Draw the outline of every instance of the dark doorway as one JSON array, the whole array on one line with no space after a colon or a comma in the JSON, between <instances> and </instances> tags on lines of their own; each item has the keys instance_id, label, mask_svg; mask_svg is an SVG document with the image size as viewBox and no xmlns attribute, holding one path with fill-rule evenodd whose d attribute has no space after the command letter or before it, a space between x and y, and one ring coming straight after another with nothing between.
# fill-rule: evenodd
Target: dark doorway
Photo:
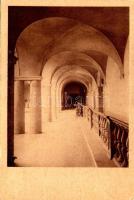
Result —
<instances>
[{"instance_id":1,"label":"dark doorway","mask_svg":"<svg viewBox=\"0 0 134 200\"><path fill-rule=\"evenodd\" d=\"M87 90L84 84L77 82L71 82L67 84L66 84L63 89L62 92L62 109L72 109L76 107L76 105L78 102L84 105L85 105L86 101L86 98Z\"/></svg>"}]
</instances>

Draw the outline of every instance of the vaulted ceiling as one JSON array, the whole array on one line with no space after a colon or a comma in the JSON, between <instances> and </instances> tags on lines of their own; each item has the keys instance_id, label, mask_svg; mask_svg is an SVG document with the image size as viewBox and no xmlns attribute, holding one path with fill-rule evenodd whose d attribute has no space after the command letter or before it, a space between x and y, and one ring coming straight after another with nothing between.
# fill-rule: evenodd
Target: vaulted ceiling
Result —
<instances>
[{"instance_id":1,"label":"vaulted ceiling","mask_svg":"<svg viewBox=\"0 0 134 200\"><path fill-rule=\"evenodd\" d=\"M10 7L9 8L9 39L11 44L13 44L17 39L21 32L28 26L32 23L36 21L44 18L53 17L64 17L79 21L82 23L89 25L95 28L105 34L112 42L115 46L123 60L124 50L129 32L129 8L127 7L32 7L28 6L22 7L12 6Z\"/></svg>"},{"instance_id":2,"label":"vaulted ceiling","mask_svg":"<svg viewBox=\"0 0 134 200\"><path fill-rule=\"evenodd\" d=\"M9 32L15 32L9 38L9 47L16 38L16 47L17 55L19 58L18 62L19 72L18 76L33 76L42 75L43 71L46 70L51 79L55 72L60 68L66 66L70 66L70 70L75 65L78 72L82 67L88 73L95 78L98 71L100 72L102 78L105 78L107 59L109 55L118 65L121 71L122 70L124 53L126 42L128 37L129 17L128 8L102 8L91 8L52 7L40 8L22 7L18 8L14 7L9 7ZM12 15L11 12L15 11ZM63 72L66 73L69 69L68 70Z\"/></svg>"}]
</instances>

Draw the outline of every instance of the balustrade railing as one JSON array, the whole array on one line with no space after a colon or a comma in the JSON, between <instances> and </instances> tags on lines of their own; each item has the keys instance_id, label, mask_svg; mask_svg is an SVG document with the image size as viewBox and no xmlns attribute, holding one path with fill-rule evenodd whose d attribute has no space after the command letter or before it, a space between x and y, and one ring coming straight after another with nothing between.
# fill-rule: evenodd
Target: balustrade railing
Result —
<instances>
[{"instance_id":1,"label":"balustrade railing","mask_svg":"<svg viewBox=\"0 0 134 200\"><path fill-rule=\"evenodd\" d=\"M87 118L90 124L90 128L94 128L95 131L102 140L104 143L108 153L109 159L114 159L119 166L123 167L127 167L128 165L128 146L129 142L128 133L128 124L124 122L109 116L107 116L104 114L100 112L98 112L89 107L81 105L82 108L83 106L83 116Z\"/></svg>"},{"instance_id":2,"label":"balustrade railing","mask_svg":"<svg viewBox=\"0 0 134 200\"><path fill-rule=\"evenodd\" d=\"M111 150L112 157L114 157L119 164L123 167L127 167L128 165L128 152L129 147L128 146L129 142L128 133L128 124L119 120L116 119L112 117L109 117L110 123L111 142L111 146L112 152Z\"/></svg>"}]
</instances>

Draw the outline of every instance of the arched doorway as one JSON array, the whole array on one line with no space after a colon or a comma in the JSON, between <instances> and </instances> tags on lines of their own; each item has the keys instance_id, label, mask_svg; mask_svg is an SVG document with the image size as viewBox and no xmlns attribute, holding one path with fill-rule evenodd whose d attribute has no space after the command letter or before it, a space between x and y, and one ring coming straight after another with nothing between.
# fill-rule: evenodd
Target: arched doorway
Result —
<instances>
[{"instance_id":1,"label":"arched doorway","mask_svg":"<svg viewBox=\"0 0 134 200\"><path fill-rule=\"evenodd\" d=\"M62 110L67 109L71 109L75 108L77 103L80 102L78 103L85 104L86 102L86 97L87 91L86 86L79 82L71 82L67 84L66 84L63 89L62 92Z\"/></svg>"}]
</instances>

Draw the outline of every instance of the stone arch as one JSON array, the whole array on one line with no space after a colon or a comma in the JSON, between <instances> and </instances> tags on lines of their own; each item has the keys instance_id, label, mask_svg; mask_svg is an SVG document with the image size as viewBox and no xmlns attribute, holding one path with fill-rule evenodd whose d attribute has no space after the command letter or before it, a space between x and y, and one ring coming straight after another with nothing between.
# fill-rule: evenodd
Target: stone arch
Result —
<instances>
[{"instance_id":1,"label":"stone arch","mask_svg":"<svg viewBox=\"0 0 134 200\"><path fill-rule=\"evenodd\" d=\"M47 78L50 77L50 83L53 76L58 69L66 65L69 65L71 68L71 65L76 65L83 66L83 67L88 69L91 74L92 74L96 71L100 71L101 75L101 76L105 81L105 76L103 70L102 70L100 65L91 57L85 54L80 52L68 51L62 52L54 55L49 59L44 67L42 74L42 77L44 77L46 73L48 74ZM56 60L57 63L53 63L55 62L52 60ZM48 66L52 66L51 68Z\"/></svg>"},{"instance_id":2,"label":"stone arch","mask_svg":"<svg viewBox=\"0 0 134 200\"><path fill-rule=\"evenodd\" d=\"M64 84L68 84L69 82L74 81L82 83L87 89L88 91L89 83L89 79L81 75L77 75L76 77L68 75L64 76L61 80L60 79L58 84L57 87L56 91L57 89L56 93L58 93L58 96L61 97L60 95L63 87L64 87ZM91 86L91 83L90 84Z\"/></svg>"},{"instance_id":3,"label":"stone arch","mask_svg":"<svg viewBox=\"0 0 134 200\"><path fill-rule=\"evenodd\" d=\"M71 82L64 84L64 85L62 88L60 97L61 95L61 106L62 110L68 109L72 109L76 108L76 105L78 102L84 105L85 105L86 101L87 91L87 89L85 85L77 81L71 81Z\"/></svg>"},{"instance_id":4,"label":"stone arch","mask_svg":"<svg viewBox=\"0 0 134 200\"><path fill-rule=\"evenodd\" d=\"M59 106L60 104L61 106L61 95L60 97L61 93L61 90L62 84L66 82L67 81L77 81L83 83L88 89L88 81L90 80L77 74L78 75L74 77L74 76L67 75L58 81L56 85L54 83L55 87L55 93L54 95L55 99L53 100L52 107L51 112L52 110L52 118L54 118L54 115L55 117L57 111L61 110ZM57 110L56 108L57 106Z\"/></svg>"},{"instance_id":5,"label":"stone arch","mask_svg":"<svg viewBox=\"0 0 134 200\"><path fill-rule=\"evenodd\" d=\"M23 30L18 39L16 45L16 47L20 53L20 70L22 76L28 76L29 73L33 75L40 75L42 69L49 58L56 54L60 52L71 50L72 51L81 52L85 54L90 54L90 50L94 50L112 57L118 64L122 75L123 72L122 63L119 55L116 49L110 40L102 33L96 29L90 26L74 20L68 18L54 17L49 18L42 19L33 23Z\"/></svg>"}]
</instances>

